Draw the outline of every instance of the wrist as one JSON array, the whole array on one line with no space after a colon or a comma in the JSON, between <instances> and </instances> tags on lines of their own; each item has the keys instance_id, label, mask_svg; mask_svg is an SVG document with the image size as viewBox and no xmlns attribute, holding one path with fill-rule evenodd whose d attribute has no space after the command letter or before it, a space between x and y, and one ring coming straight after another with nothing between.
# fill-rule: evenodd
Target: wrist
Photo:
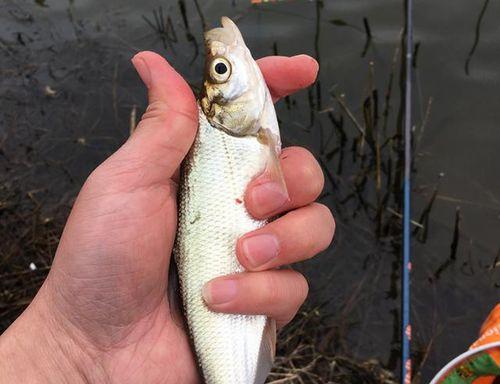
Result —
<instances>
[{"instance_id":1,"label":"wrist","mask_svg":"<svg viewBox=\"0 0 500 384\"><path fill-rule=\"evenodd\" d=\"M92 350L77 334L66 328L55 312L51 312L51 306L44 297L43 287L33 302L24 312L7 330L0 338L0 384L17 382L22 383L76 383L108 383L104 370L100 369L96 354Z\"/></svg>"}]
</instances>

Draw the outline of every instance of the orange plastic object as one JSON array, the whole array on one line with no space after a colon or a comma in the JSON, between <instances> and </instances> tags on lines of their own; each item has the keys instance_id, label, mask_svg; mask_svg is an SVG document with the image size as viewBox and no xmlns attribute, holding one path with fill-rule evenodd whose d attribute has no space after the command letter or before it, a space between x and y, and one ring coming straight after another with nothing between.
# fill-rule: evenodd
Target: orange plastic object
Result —
<instances>
[{"instance_id":1,"label":"orange plastic object","mask_svg":"<svg viewBox=\"0 0 500 384\"><path fill-rule=\"evenodd\" d=\"M483 324L480 331L480 335L477 341L473 343L468 351L456 358L441 370L435 378L431 382L431 384L492 384L497 383L500 376L500 305L498 303Z\"/></svg>"},{"instance_id":2,"label":"orange plastic object","mask_svg":"<svg viewBox=\"0 0 500 384\"><path fill-rule=\"evenodd\" d=\"M478 340L471 345L470 349L474 349L484 345L490 344L496 342L500 342L500 304L497 304L483 324L480 331L480 336ZM494 348L487 352L499 367L500 365L500 348ZM476 379L473 383L476 384L491 384L495 381L496 377L494 376L489 376Z\"/></svg>"},{"instance_id":3,"label":"orange plastic object","mask_svg":"<svg viewBox=\"0 0 500 384\"><path fill-rule=\"evenodd\" d=\"M480 337L476 342L471 345L470 349L475 349L482 345L500 341L500 304L497 304L493 310L483 324L480 331ZM500 363L499 356L496 356L495 362Z\"/></svg>"}]
</instances>

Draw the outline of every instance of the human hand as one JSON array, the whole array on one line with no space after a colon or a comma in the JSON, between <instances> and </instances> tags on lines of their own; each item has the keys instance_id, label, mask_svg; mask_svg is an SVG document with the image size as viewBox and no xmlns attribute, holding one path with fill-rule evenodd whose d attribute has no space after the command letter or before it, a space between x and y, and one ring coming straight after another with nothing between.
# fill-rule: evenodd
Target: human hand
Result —
<instances>
[{"instance_id":1,"label":"human hand","mask_svg":"<svg viewBox=\"0 0 500 384\"><path fill-rule=\"evenodd\" d=\"M75 203L66 225L49 275L30 306L0 339L0 382L45 383L169 383L173 382L196 383L200 380L186 330L171 314L174 310L166 295L170 260L175 236L177 215L176 198L179 165L192 144L198 124L198 111L192 91L179 74L160 56L150 52L141 52L132 61L148 89L149 107L131 138L89 176ZM259 218L269 217L288 211L284 216L258 230L246 235L238 242L237 253L240 262L250 271L232 277L236 282L236 296L223 304L217 304L228 278L223 277L209 283L205 292L207 302L213 310L234 313L257 313L272 316L281 327L292 319L307 295L307 284L303 276L291 270L274 270L279 266L311 257L328 246L333 236L334 223L330 211L324 206L313 203L323 188L323 174L318 164L309 151L296 147L283 150L281 160L290 199L286 201L267 184L265 175L258 177L248 186L245 203L250 213ZM275 100L311 84L317 74L317 64L312 58L302 55L291 58L268 57L258 61ZM264 261L270 243L277 245L272 259Z\"/></svg>"}]
</instances>

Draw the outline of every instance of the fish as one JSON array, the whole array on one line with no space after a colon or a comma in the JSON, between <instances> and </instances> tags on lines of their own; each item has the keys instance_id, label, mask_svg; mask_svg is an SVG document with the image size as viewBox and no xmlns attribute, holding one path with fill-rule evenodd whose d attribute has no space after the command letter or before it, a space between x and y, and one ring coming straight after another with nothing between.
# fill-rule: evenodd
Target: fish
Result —
<instances>
[{"instance_id":1,"label":"fish","mask_svg":"<svg viewBox=\"0 0 500 384\"><path fill-rule=\"evenodd\" d=\"M202 376L207 384L263 384L272 367L276 346L276 322L264 315L246 315L217 313L210 310L202 299L202 287L213 278L245 271L236 256L236 242L241 236L265 225L268 221L253 218L244 206L245 191L251 180L265 172L267 177L280 183L286 192L286 187L278 160L281 149L280 131L271 95L258 65L251 55L236 24L227 17L222 17L221 26L205 32L206 61L203 86L198 100L199 126L195 140L182 165L178 202L178 226L174 254L177 267L184 312L192 343Z\"/></svg>"}]
</instances>

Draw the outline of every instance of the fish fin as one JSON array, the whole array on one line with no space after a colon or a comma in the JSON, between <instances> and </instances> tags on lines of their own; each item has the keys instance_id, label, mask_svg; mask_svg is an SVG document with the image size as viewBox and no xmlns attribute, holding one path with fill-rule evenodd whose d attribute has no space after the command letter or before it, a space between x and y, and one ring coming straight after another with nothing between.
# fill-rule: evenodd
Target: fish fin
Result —
<instances>
[{"instance_id":1,"label":"fish fin","mask_svg":"<svg viewBox=\"0 0 500 384\"><path fill-rule=\"evenodd\" d=\"M254 384L263 384L268 376L271 370L276 353L276 324L275 319L267 318L266 324L264 328L257 364L257 370Z\"/></svg>"},{"instance_id":2,"label":"fish fin","mask_svg":"<svg viewBox=\"0 0 500 384\"><path fill-rule=\"evenodd\" d=\"M283 172L281 168L279 157L281 150L281 145L279 141L279 137L276 137L270 130L265 128L261 128L258 132L257 137L260 142L265 145L269 148L270 154L267 161L266 166L264 173L270 181L277 182L288 197L288 192Z\"/></svg>"},{"instance_id":3,"label":"fish fin","mask_svg":"<svg viewBox=\"0 0 500 384\"><path fill-rule=\"evenodd\" d=\"M244 40L239 29L235 23L228 17L224 16L221 17L221 22L222 28L229 30L230 30L236 42L241 45L245 46Z\"/></svg>"},{"instance_id":4,"label":"fish fin","mask_svg":"<svg viewBox=\"0 0 500 384\"><path fill-rule=\"evenodd\" d=\"M246 46L243 39L241 33L235 23L229 18L225 16L221 18L221 27L211 29L205 33L205 39L207 43L213 41L217 41L227 45L237 45Z\"/></svg>"}]
</instances>

